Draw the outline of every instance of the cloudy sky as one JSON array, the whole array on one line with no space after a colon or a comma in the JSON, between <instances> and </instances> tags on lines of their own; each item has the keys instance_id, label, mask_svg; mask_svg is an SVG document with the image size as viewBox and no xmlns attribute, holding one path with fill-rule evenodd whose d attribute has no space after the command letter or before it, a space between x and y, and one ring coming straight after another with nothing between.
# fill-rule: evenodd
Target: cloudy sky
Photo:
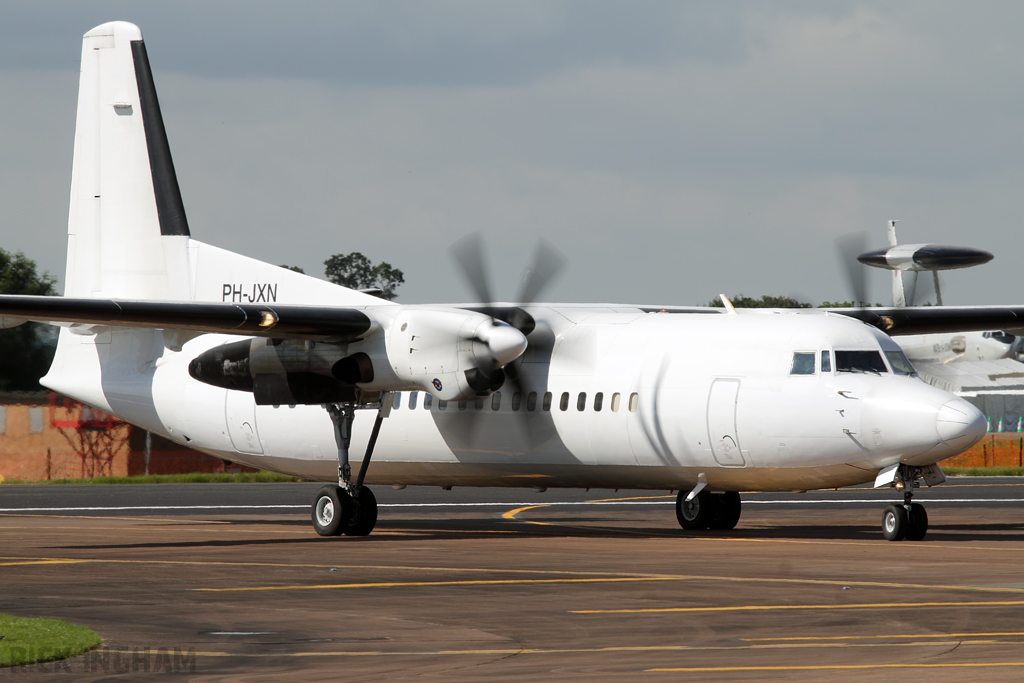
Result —
<instances>
[{"instance_id":1,"label":"cloudy sky","mask_svg":"<svg viewBox=\"0 0 1024 683\"><path fill-rule=\"evenodd\" d=\"M943 281L946 303L1024 303L1018 274L1024 224L1024 6L1013 2L574 2L203 2L5 2L0 9L0 248L21 250L57 276L62 276L82 33L116 18L139 24L145 36L193 237L268 261L299 265L318 276L330 254L357 251L405 270L402 302L461 301L471 298L449 262L448 245L475 230L487 239L496 295L511 298L533 245L542 237L554 243L570 261L562 277L544 296L548 300L697 304L718 294L792 294L814 302L848 297L833 245L839 235L864 230L882 247L887 218L899 218L901 241L962 244L991 250L997 258L985 267L948 274ZM889 303L888 275L878 270L871 278L873 299Z\"/></svg>"}]
</instances>

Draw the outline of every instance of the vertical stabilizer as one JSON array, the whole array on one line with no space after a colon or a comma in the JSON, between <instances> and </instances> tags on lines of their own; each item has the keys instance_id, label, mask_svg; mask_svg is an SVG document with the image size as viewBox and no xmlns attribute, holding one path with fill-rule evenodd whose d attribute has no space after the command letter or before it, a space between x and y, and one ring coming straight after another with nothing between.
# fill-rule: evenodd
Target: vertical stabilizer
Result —
<instances>
[{"instance_id":1,"label":"vertical stabilizer","mask_svg":"<svg viewBox=\"0 0 1024 683\"><path fill-rule=\"evenodd\" d=\"M906 307L906 297L903 279L903 271L895 268L892 272L892 281L893 307ZM888 220L887 234L890 247L898 246L896 231L896 225L898 219Z\"/></svg>"},{"instance_id":2,"label":"vertical stabilizer","mask_svg":"<svg viewBox=\"0 0 1024 683\"><path fill-rule=\"evenodd\" d=\"M110 22L85 33L83 44L69 222L68 254L65 296L134 299L191 299L188 253L189 231L141 29L127 22Z\"/></svg>"}]
</instances>

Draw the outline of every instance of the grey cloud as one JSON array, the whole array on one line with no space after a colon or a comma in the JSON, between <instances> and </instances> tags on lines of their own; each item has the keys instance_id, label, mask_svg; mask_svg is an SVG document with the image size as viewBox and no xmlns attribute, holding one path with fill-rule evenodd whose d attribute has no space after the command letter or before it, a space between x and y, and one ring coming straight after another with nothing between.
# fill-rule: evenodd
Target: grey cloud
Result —
<instances>
[{"instance_id":1,"label":"grey cloud","mask_svg":"<svg viewBox=\"0 0 1024 683\"><path fill-rule=\"evenodd\" d=\"M446 245L476 229L487 237L499 296L511 297L532 243L543 235L566 252L571 266L550 299L698 304L718 293L795 293L816 301L846 296L831 248L835 235L865 228L882 243L886 218L900 218L903 240L971 244L997 253L993 264L947 277L946 299L952 303L1019 302L1015 256L1022 211L1021 64L1024 52L1013 34L1022 10L1005 3L972 8L942 3L793 3L300 4L297 11L256 3L90 6L66 5L50 19L33 6L6 5L0 33L0 198L9 224L0 247L21 248L55 273L62 273L65 229L80 33L116 16L140 23L147 39L190 222L197 238L272 262L294 263L316 273L330 253L357 250L406 270L403 301L457 301L468 296L447 260ZM874 298L887 301L888 283L881 271L872 277Z\"/></svg>"},{"instance_id":2,"label":"grey cloud","mask_svg":"<svg viewBox=\"0 0 1024 683\"><path fill-rule=\"evenodd\" d=\"M141 25L152 56L164 71L227 78L252 77L304 78L359 85L446 85L522 83L557 70L593 63L651 64L683 58L704 61L737 61L745 52L740 9L661 1L624 4L601 0L486 2L475 0L437 2L248 2L188 1L169 5L128 2L7 4L0 27L0 64L54 68L73 66L78 60L77 38L92 25L118 18Z\"/></svg>"}]
</instances>

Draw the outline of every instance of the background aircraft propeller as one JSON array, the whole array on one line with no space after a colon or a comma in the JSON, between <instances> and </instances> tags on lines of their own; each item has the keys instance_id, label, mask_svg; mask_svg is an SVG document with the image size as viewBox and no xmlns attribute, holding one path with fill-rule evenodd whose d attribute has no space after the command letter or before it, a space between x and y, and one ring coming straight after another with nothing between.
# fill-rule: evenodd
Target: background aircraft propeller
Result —
<instances>
[{"instance_id":1,"label":"background aircraft propeller","mask_svg":"<svg viewBox=\"0 0 1024 683\"><path fill-rule=\"evenodd\" d=\"M837 254L846 277L853 303L855 307L870 306L867 288L866 267L856 259L867 250L867 235L864 231L841 236L836 240Z\"/></svg>"}]
</instances>

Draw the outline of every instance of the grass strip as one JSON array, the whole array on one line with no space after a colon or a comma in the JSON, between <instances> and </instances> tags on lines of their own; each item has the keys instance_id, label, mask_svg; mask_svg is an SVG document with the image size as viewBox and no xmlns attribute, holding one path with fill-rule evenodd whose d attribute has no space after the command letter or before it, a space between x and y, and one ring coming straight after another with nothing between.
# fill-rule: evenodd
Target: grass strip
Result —
<instances>
[{"instance_id":1,"label":"grass strip","mask_svg":"<svg viewBox=\"0 0 1024 683\"><path fill-rule=\"evenodd\" d=\"M142 475L123 477L100 477L84 479L62 479L31 481L5 480L3 485L28 485L49 484L58 485L73 484L77 485L86 484L155 484L178 483L265 483L296 482L307 481L297 477L265 471L250 473L193 473L162 475Z\"/></svg>"},{"instance_id":2,"label":"grass strip","mask_svg":"<svg viewBox=\"0 0 1024 683\"><path fill-rule=\"evenodd\" d=\"M943 472L947 475L954 476L1024 476L1024 467L942 467Z\"/></svg>"},{"instance_id":3,"label":"grass strip","mask_svg":"<svg viewBox=\"0 0 1024 683\"><path fill-rule=\"evenodd\" d=\"M8 614L0 614L0 663L0 667L8 667L60 660L79 655L100 645L102 639L90 629L56 619L26 618L18 617Z\"/></svg>"}]
</instances>

